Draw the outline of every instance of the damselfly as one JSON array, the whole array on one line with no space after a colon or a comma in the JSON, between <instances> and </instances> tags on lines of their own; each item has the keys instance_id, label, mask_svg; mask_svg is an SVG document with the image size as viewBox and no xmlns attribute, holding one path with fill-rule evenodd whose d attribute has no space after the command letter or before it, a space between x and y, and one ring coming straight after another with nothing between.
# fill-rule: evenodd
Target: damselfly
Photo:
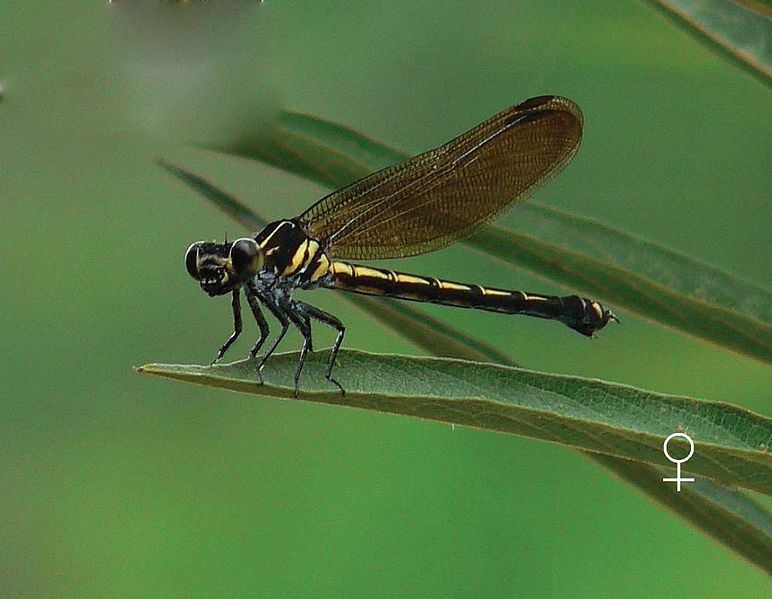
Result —
<instances>
[{"instance_id":1,"label":"damselfly","mask_svg":"<svg viewBox=\"0 0 772 599\"><path fill-rule=\"evenodd\" d=\"M243 292L261 333L250 354L254 359L268 337L269 327L260 306L264 307L281 323L281 331L257 365L257 376L292 324L304 338L295 373L295 392L308 351L312 349L311 321L323 323L338 331L324 375L343 392L342 386L332 377L333 367L346 330L339 318L293 297L296 290L324 288L510 314L520 314L558 321L589 337L616 317L596 301L574 295L564 297L500 289L354 264L348 260L403 258L437 250L477 231L505 209L524 200L535 188L559 172L572 159L581 142L583 119L580 109L569 99L553 96L531 98L496 115L444 145L370 175L321 199L298 217L269 224L255 236L222 243L197 241L188 248L185 259L188 272L211 297L231 293L234 331L219 350L214 362L220 360L242 331L240 296Z\"/></svg>"}]
</instances>

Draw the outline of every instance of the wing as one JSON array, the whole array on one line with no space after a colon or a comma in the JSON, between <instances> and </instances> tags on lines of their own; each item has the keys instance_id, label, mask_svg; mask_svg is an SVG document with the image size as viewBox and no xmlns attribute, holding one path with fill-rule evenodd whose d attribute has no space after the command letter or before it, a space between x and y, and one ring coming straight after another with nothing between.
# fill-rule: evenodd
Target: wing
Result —
<instances>
[{"instance_id":1,"label":"wing","mask_svg":"<svg viewBox=\"0 0 772 599\"><path fill-rule=\"evenodd\" d=\"M323 198L298 218L307 233L321 242L331 256L349 259L395 258L415 255L439 249L481 228L504 209L525 199L530 192L559 172L573 157L581 141L583 118L580 109L570 100L553 95L529 99L496 115L444 145L372 174Z\"/></svg>"}]
</instances>

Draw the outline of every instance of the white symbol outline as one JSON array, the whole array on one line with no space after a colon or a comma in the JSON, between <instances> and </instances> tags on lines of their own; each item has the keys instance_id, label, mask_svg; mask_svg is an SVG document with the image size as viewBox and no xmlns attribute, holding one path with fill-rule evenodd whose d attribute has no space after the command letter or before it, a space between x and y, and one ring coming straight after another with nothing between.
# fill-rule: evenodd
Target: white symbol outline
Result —
<instances>
[{"instance_id":1,"label":"white symbol outline","mask_svg":"<svg viewBox=\"0 0 772 599\"><path fill-rule=\"evenodd\" d=\"M681 482L694 482L695 478L681 478L681 464L689 460L693 455L695 447L693 440L685 433L676 432L668 436L663 443L663 453L668 460L676 464L677 467L676 478L662 478L663 482L676 482L677 486L676 490L680 493L681 487ZM683 438L687 440L690 446L690 450L686 457L680 459L674 459L668 452L667 448L669 441L676 437Z\"/></svg>"}]
</instances>

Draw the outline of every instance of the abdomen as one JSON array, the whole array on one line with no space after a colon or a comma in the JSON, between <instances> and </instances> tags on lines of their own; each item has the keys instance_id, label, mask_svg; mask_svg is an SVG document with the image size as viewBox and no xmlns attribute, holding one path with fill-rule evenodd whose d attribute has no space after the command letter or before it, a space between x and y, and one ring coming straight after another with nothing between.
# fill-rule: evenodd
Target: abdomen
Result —
<instances>
[{"instance_id":1,"label":"abdomen","mask_svg":"<svg viewBox=\"0 0 772 599\"><path fill-rule=\"evenodd\" d=\"M513 290L505 290L380 269L334 260L331 265L332 285L337 289L369 295L381 295L411 301L418 301L450 306L512 314L520 314L559 321L587 336L602 328L613 316L597 302L577 296L551 296Z\"/></svg>"}]
</instances>

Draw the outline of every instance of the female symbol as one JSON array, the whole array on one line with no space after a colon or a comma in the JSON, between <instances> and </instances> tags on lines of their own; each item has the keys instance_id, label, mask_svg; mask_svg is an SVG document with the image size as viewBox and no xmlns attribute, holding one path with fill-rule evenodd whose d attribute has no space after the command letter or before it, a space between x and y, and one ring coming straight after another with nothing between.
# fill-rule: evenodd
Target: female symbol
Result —
<instances>
[{"instance_id":1,"label":"female symbol","mask_svg":"<svg viewBox=\"0 0 772 599\"><path fill-rule=\"evenodd\" d=\"M681 464L689 460L692 456L694 452L694 442L689 436L684 433L677 433L670 434L664 441L663 446L663 453L669 461L676 463L677 467L677 473L676 478L662 478L663 482L677 482L677 491L680 492L681 488L681 482L694 482L695 478L681 478ZM690 451L683 459L674 459L668 452L668 442L675 437L681 437L686 439L690 446Z\"/></svg>"}]
</instances>

